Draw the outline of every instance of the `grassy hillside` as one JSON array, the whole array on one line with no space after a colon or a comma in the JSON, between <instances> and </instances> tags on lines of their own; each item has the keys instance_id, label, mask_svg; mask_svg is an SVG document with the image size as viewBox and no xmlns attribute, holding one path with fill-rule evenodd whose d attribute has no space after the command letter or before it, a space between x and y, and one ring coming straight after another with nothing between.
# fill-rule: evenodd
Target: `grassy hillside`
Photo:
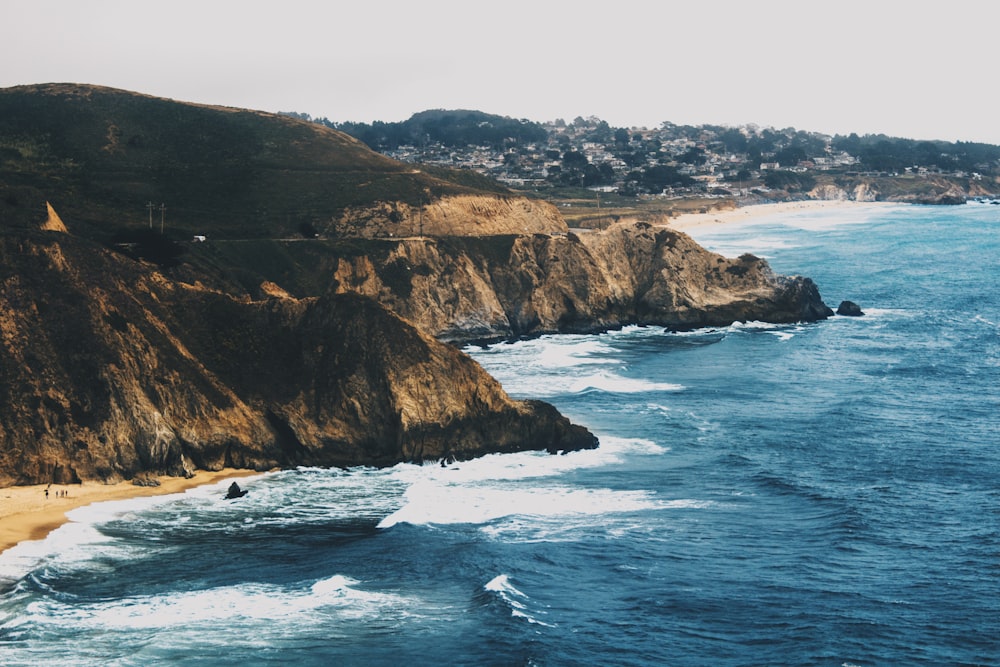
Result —
<instances>
[{"instance_id":1,"label":"grassy hillside","mask_svg":"<svg viewBox=\"0 0 1000 667\"><path fill-rule=\"evenodd\" d=\"M166 230L180 239L201 233L216 238L266 238L298 235L303 227L333 218L346 208L385 200L419 204L446 194L471 193L498 189L489 180L443 170L419 170L377 154L347 135L309 122L254 111L189 104L113 89L72 84L50 84L0 89L0 223L18 226L45 218L44 201L50 201L73 232L103 239L149 226L151 201L153 225L159 228L162 212Z\"/></svg>"}]
</instances>

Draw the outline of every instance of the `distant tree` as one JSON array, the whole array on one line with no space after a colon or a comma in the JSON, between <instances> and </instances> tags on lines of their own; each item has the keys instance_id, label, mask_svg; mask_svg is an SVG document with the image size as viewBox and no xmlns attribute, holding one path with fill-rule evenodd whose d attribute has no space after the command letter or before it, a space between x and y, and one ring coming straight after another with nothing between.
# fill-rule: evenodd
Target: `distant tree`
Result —
<instances>
[{"instance_id":1,"label":"distant tree","mask_svg":"<svg viewBox=\"0 0 1000 667\"><path fill-rule=\"evenodd\" d=\"M726 179L732 182L750 181L753 177L752 173L746 168L742 168L736 172L732 178Z\"/></svg>"},{"instance_id":2,"label":"distant tree","mask_svg":"<svg viewBox=\"0 0 1000 667\"><path fill-rule=\"evenodd\" d=\"M537 123L473 111L430 110L415 114L405 121L392 123L376 121L369 125L362 123L341 123L335 127L357 138L376 150L394 149L404 144L421 145L436 143L449 147L462 147L472 145L490 146L499 149L515 145L545 141L548 135L544 128Z\"/></svg>"},{"instance_id":3,"label":"distant tree","mask_svg":"<svg viewBox=\"0 0 1000 667\"><path fill-rule=\"evenodd\" d=\"M686 164L697 165L703 165L707 160L705 150L697 147L692 147L677 157L678 161Z\"/></svg>"},{"instance_id":4,"label":"distant tree","mask_svg":"<svg viewBox=\"0 0 1000 667\"><path fill-rule=\"evenodd\" d=\"M598 143L609 143L612 139L612 131L609 125L606 121L601 120L596 123L593 129L584 136L589 140Z\"/></svg>"},{"instance_id":5,"label":"distant tree","mask_svg":"<svg viewBox=\"0 0 1000 667\"><path fill-rule=\"evenodd\" d=\"M642 190L652 193L658 193L669 187L686 187L692 185L695 181L690 177L680 173L675 167L664 165L656 165L630 172L626 177L626 181L634 183Z\"/></svg>"},{"instance_id":6,"label":"distant tree","mask_svg":"<svg viewBox=\"0 0 1000 667\"><path fill-rule=\"evenodd\" d=\"M576 151L568 151L563 154L562 161L564 169L584 169L589 163L587 158L583 153Z\"/></svg>"},{"instance_id":7,"label":"distant tree","mask_svg":"<svg viewBox=\"0 0 1000 667\"><path fill-rule=\"evenodd\" d=\"M784 190L791 192L806 191L811 190L816 185L816 179L812 176L806 173L799 173L776 170L774 171L768 171L764 178L764 183L768 188Z\"/></svg>"},{"instance_id":8,"label":"distant tree","mask_svg":"<svg viewBox=\"0 0 1000 667\"><path fill-rule=\"evenodd\" d=\"M774 157L774 161L778 162L781 166L795 166L800 162L807 159L806 151L801 146L788 146L775 152Z\"/></svg>"},{"instance_id":9,"label":"distant tree","mask_svg":"<svg viewBox=\"0 0 1000 667\"><path fill-rule=\"evenodd\" d=\"M646 154L637 151L635 152L627 152L622 154L621 158L629 167L638 168L646 164Z\"/></svg>"},{"instance_id":10,"label":"distant tree","mask_svg":"<svg viewBox=\"0 0 1000 667\"><path fill-rule=\"evenodd\" d=\"M616 179L616 175L611 165L605 162L598 165L598 169L600 176L600 183L606 185L613 184Z\"/></svg>"},{"instance_id":11,"label":"distant tree","mask_svg":"<svg viewBox=\"0 0 1000 667\"><path fill-rule=\"evenodd\" d=\"M730 153L745 153L747 150L748 142L747 138L740 130L733 128L729 128L718 134L717 138L723 145L726 151Z\"/></svg>"}]
</instances>

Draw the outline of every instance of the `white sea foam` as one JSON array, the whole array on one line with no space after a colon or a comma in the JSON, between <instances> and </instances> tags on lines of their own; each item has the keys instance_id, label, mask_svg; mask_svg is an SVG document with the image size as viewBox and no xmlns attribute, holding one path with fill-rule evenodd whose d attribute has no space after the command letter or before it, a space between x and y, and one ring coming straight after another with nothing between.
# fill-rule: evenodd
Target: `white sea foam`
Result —
<instances>
[{"instance_id":1,"label":"white sea foam","mask_svg":"<svg viewBox=\"0 0 1000 667\"><path fill-rule=\"evenodd\" d=\"M341 574L316 581L285 585L249 583L162 595L134 596L83 603L79 601L64 602L54 595L40 598L27 604L16 617L0 618L0 622L8 633L16 633L20 627L38 628L57 627L60 634L76 631L105 633L119 631L149 630L195 632L213 629L228 631L242 627L252 627L257 635L284 634L289 619L294 619L297 626L305 624L323 625L338 621L355 621L380 620L388 614L396 617L419 616L425 603L417 597L363 590L362 583Z\"/></svg>"},{"instance_id":2,"label":"white sea foam","mask_svg":"<svg viewBox=\"0 0 1000 667\"><path fill-rule=\"evenodd\" d=\"M609 393L644 393L662 391L679 391L684 389L683 385L671 383L653 382L648 380L628 378L614 373L604 371L574 379L570 384L568 388L569 393L579 393L591 390L597 390Z\"/></svg>"},{"instance_id":3,"label":"white sea foam","mask_svg":"<svg viewBox=\"0 0 1000 667\"><path fill-rule=\"evenodd\" d=\"M102 567L100 561L93 561L95 554L111 558L129 556L128 551L115 540L104 535L97 527L102 522L128 517L133 513L176 498L175 494L162 496L96 503L71 510L66 514L68 521L51 532L42 540L21 542L0 554L0 580L16 581L49 560L65 566L86 562L91 569Z\"/></svg>"},{"instance_id":4,"label":"white sea foam","mask_svg":"<svg viewBox=\"0 0 1000 667\"><path fill-rule=\"evenodd\" d=\"M555 456L531 452L488 456L443 467L436 465L401 465L393 469L393 475L407 484L402 506L379 523L379 528L389 528L401 523L417 525L486 524L510 517L519 517L534 523L541 521L549 529L548 519L593 524L593 517L675 507L674 501L663 501L650 492L638 490L584 489L565 484L562 476L573 470L613 465L629 457L661 455L669 449L646 439L605 437L600 448Z\"/></svg>"},{"instance_id":5,"label":"white sea foam","mask_svg":"<svg viewBox=\"0 0 1000 667\"><path fill-rule=\"evenodd\" d=\"M529 612L528 606L529 600L528 596L518 589L511 583L508 575L502 574L494 578L484 586L484 590L494 594L510 608L512 616L522 618L529 622L547 627L557 627L539 620Z\"/></svg>"},{"instance_id":6,"label":"white sea foam","mask_svg":"<svg viewBox=\"0 0 1000 667\"><path fill-rule=\"evenodd\" d=\"M501 485L478 486L446 485L427 482L414 484L407 490L405 506L382 521L378 526L384 529L403 522L416 525L483 524L509 516L537 517L597 516L614 513L657 509L662 505L646 491L616 491L608 489L581 489L560 485L545 486Z\"/></svg>"},{"instance_id":7,"label":"white sea foam","mask_svg":"<svg viewBox=\"0 0 1000 667\"><path fill-rule=\"evenodd\" d=\"M613 348L600 336L584 335L547 335L532 339L498 344L485 349L472 346L466 348L466 352L488 364L492 357L499 357L502 365L517 365L528 359L541 368L569 368L581 365L606 364L610 360L605 355L613 352Z\"/></svg>"},{"instance_id":8,"label":"white sea foam","mask_svg":"<svg viewBox=\"0 0 1000 667\"><path fill-rule=\"evenodd\" d=\"M769 259L769 253L797 248L799 244L789 239L769 237L765 238L752 237L744 238L732 238L731 234L715 236L706 236L698 240L700 244L708 250L722 255L726 257L737 257L746 253L750 253L765 259Z\"/></svg>"}]
</instances>

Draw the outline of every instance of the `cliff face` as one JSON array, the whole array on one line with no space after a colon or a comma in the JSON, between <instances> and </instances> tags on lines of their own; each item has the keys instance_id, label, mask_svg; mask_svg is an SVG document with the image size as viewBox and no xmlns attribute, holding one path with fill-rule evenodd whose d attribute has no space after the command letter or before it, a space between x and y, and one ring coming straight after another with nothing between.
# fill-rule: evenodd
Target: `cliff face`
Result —
<instances>
[{"instance_id":1,"label":"cliff face","mask_svg":"<svg viewBox=\"0 0 1000 667\"><path fill-rule=\"evenodd\" d=\"M807 194L812 199L869 202L881 201L916 204L961 204L974 197L991 196L996 190L996 183L971 181L963 179L938 175L906 175L902 176L839 176L831 180L828 176Z\"/></svg>"},{"instance_id":2,"label":"cliff face","mask_svg":"<svg viewBox=\"0 0 1000 667\"><path fill-rule=\"evenodd\" d=\"M368 299L349 294L303 299L275 297L254 301L171 280L149 267L61 233L0 234L0 484L127 479L141 472L180 475L193 468L217 469L227 465L259 469L295 465L380 465L452 455L463 458L494 451L593 447L597 440L543 403L513 401L473 360L423 334Z\"/></svg>"},{"instance_id":3,"label":"cliff face","mask_svg":"<svg viewBox=\"0 0 1000 667\"><path fill-rule=\"evenodd\" d=\"M735 321L760 320L783 322L823 319L831 314L810 279L776 276L764 260L748 255L733 260L705 250L683 233L642 223L618 225L604 232L582 234L505 236L473 239L413 239L398 241L386 254L336 258L328 265L335 291L361 293L378 300L394 312L441 339L455 342L559 332L591 332L633 323L660 325L673 328L727 325Z\"/></svg>"},{"instance_id":4,"label":"cliff face","mask_svg":"<svg viewBox=\"0 0 1000 667\"><path fill-rule=\"evenodd\" d=\"M643 223L620 224L603 233L570 234L556 207L515 195L468 173L405 165L373 153L343 134L311 124L253 111L197 106L91 86L53 85L0 90L0 484L123 478L230 466L260 469L298 465L388 465L401 461L527 449L565 450L596 446L595 438L544 403L512 400L475 362L438 340L453 342L561 332L591 332L637 322L685 328L757 319L779 322L818 319L831 314L809 279L775 277L765 262L749 255L732 260L707 252L681 233ZM166 233L148 228L146 202L166 202ZM208 237L208 243L176 243L195 234Z\"/></svg>"}]
</instances>

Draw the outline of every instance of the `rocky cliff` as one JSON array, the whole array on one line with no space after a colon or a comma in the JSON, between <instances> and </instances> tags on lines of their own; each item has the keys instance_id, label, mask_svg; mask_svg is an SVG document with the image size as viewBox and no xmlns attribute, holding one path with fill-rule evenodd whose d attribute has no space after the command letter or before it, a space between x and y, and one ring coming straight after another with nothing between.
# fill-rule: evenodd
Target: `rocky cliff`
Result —
<instances>
[{"instance_id":1,"label":"rocky cliff","mask_svg":"<svg viewBox=\"0 0 1000 667\"><path fill-rule=\"evenodd\" d=\"M262 294L261 284L277 285L291 294L358 293L372 298L426 332L449 342L508 338L560 332L594 332L636 323L683 329L751 320L786 322L822 319L832 314L809 278L776 276L765 261L751 255L730 259L703 249L684 233L643 223L619 224L603 232L408 239L375 241L362 245L332 242L264 244L204 244L192 249L190 263L218 276L233 274L225 265L249 266L249 257L281 256L284 261L268 266L258 261L254 273L242 275L250 296ZM220 283L220 288L233 290L237 287Z\"/></svg>"},{"instance_id":2,"label":"rocky cliff","mask_svg":"<svg viewBox=\"0 0 1000 667\"><path fill-rule=\"evenodd\" d=\"M544 403L512 400L475 362L445 343L566 332L590 332L635 323L687 328L759 319L779 322L820 319L831 314L809 279L779 277L757 257L723 258L669 228L634 222L591 233L571 234L555 206L515 195L472 174L405 165L375 154L343 134L308 123L252 111L191 105L93 86L47 85L0 90L0 484L126 478L142 473L184 474L193 468L367 465L525 449L566 450L596 446L595 438Z\"/></svg>"},{"instance_id":3,"label":"rocky cliff","mask_svg":"<svg viewBox=\"0 0 1000 667\"><path fill-rule=\"evenodd\" d=\"M963 204L970 198L990 196L995 192L996 183L977 181L939 175L913 175L893 176L866 175L862 176L823 176L818 184L806 196L811 199L868 202L882 201L915 204Z\"/></svg>"},{"instance_id":4,"label":"rocky cliff","mask_svg":"<svg viewBox=\"0 0 1000 667\"><path fill-rule=\"evenodd\" d=\"M514 401L472 359L418 331L371 300L351 294L299 299L281 296L252 300L169 279L155 268L61 233L0 233L0 484L128 479L139 473L182 475L192 468L213 469L229 466L263 469L296 465L387 465L402 461L528 449L566 450L596 446L596 439L583 428L574 426L545 403Z\"/></svg>"}]
</instances>

